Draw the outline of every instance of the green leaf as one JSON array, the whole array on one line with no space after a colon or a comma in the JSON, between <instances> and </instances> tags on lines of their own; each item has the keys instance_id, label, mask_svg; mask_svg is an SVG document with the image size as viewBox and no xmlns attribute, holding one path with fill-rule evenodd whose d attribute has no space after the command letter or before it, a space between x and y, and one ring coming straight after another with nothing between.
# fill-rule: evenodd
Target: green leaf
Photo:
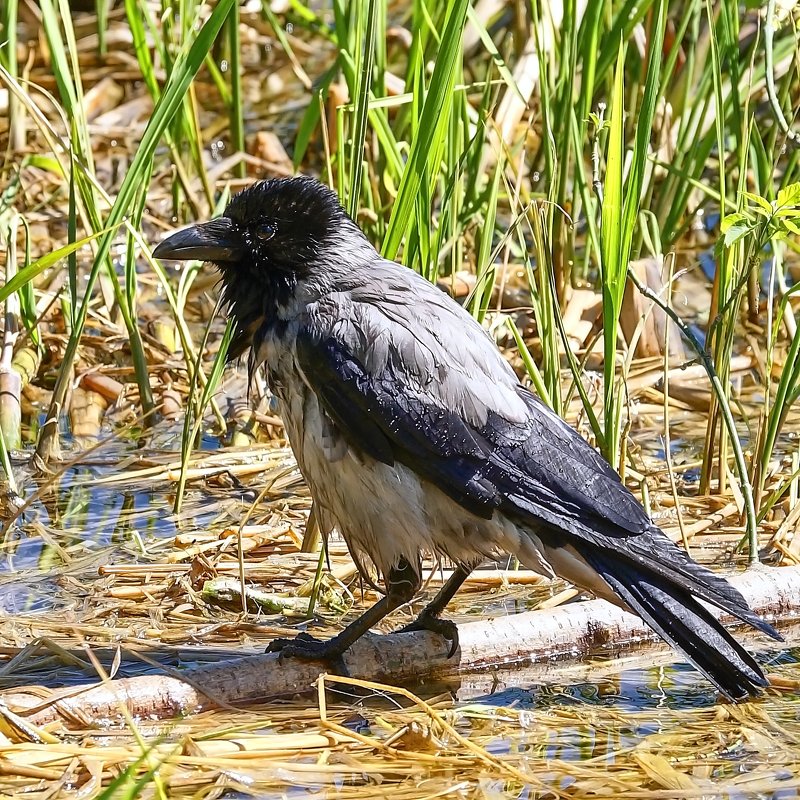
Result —
<instances>
[{"instance_id":1,"label":"green leaf","mask_svg":"<svg viewBox=\"0 0 800 800\"><path fill-rule=\"evenodd\" d=\"M729 247L742 239L754 230L751 224L744 222L738 222L729 226L725 232L723 241L725 246Z\"/></svg>"},{"instance_id":2,"label":"green leaf","mask_svg":"<svg viewBox=\"0 0 800 800\"><path fill-rule=\"evenodd\" d=\"M757 206L754 210L757 212L762 211L767 215L771 216L774 211L773 206L764 198L757 194L745 191L742 195L745 197Z\"/></svg>"},{"instance_id":3,"label":"green leaf","mask_svg":"<svg viewBox=\"0 0 800 800\"><path fill-rule=\"evenodd\" d=\"M30 154L23 157L23 166L30 165L54 174L61 178L66 178L62 164L55 157L44 154Z\"/></svg>"},{"instance_id":4,"label":"green leaf","mask_svg":"<svg viewBox=\"0 0 800 800\"><path fill-rule=\"evenodd\" d=\"M780 190L778 193L776 204L778 208L796 207L800 207L800 182L796 182Z\"/></svg>"},{"instance_id":5,"label":"green leaf","mask_svg":"<svg viewBox=\"0 0 800 800\"><path fill-rule=\"evenodd\" d=\"M82 247L88 242L112 231L115 228L106 228L82 239L68 244L51 252L32 262L18 272L13 278L0 288L0 303L6 300L10 295L19 290L43 272Z\"/></svg>"},{"instance_id":6,"label":"green leaf","mask_svg":"<svg viewBox=\"0 0 800 800\"><path fill-rule=\"evenodd\" d=\"M785 218L781 220L781 224L790 232L800 237L800 227L794 221Z\"/></svg>"},{"instance_id":7,"label":"green leaf","mask_svg":"<svg viewBox=\"0 0 800 800\"><path fill-rule=\"evenodd\" d=\"M720 229L723 234L727 232L732 227L743 222L749 222L750 220L749 216L743 212L737 212L725 216L720 225Z\"/></svg>"}]
</instances>

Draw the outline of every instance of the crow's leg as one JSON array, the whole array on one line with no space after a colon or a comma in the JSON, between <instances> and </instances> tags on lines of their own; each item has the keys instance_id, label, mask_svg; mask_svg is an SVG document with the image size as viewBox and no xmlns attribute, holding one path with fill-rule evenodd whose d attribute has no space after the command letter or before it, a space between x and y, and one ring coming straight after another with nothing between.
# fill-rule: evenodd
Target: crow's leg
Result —
<instances>
[{"instance_id":1,"label":"crow's leg","mask_svg":"<svg viewBox=\"0 0 800 800\"><path fill-rule=\"evenodd\" d=\"M456 653L459 644L457 627L452 621L441 619L440 615L466 579L473 570L473 566L459 565L435 596L414 621L402 628L398 632L406 632L426 630L439 634L452 643L447 658L451 657Z\"/></svg>"},{"instance_id":2,"label":"crow's leg","mask_svg":"<svg viewBox=\"0 0 800 800\"><path fill-rule=\"evenodd\" d=\"M402 559L399 564L391 570L386 580L387 594L334 637L326 641L321 641L305 633L299 634L295 639L274 639L267 648L267 652L280 652L282 657L290 656L306 660L318 660L327 662L339 671L343 668L342 655L357 640L392 611L413 599L421 584L421 577L418 570L406 561Z\"/></svg>"}]
</instances>

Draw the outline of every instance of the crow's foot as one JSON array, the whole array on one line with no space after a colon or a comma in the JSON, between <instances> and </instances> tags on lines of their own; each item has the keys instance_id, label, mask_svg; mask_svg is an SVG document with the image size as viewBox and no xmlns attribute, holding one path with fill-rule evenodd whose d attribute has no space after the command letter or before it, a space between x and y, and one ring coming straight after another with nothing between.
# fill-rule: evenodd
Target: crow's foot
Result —
<instances>
[{"instance_id":1,"label":"crow's foot","mask_svg":"<svg viewBox=\"0 0 800 800\"><path fill-rule=\"evenodd\" d=\"M325 663L333 674L349 676L343 658L343 654L349 645L343 644L337 637L324 641L318 639L306 633L301 633L293 639L285 638L274 639L267 648L266 652L279 652L281 660L288 657L295 658L305 661L320 661Z\"/></svg>"},{"instance_id":2,"label":"crow's foot","mask_svg":"<svg viewBox=\"0 0 800 800\"><path fill-rule=\"evenodd\" d=\"M417 619L396 632L400 633L425 630L438 634L448 640L451 644L447 657L452 658L458 649L459 645L459 639L458 630L456 624L449 620L440 618L424 609L417 618Z\"/></svg>"}]
</instances>

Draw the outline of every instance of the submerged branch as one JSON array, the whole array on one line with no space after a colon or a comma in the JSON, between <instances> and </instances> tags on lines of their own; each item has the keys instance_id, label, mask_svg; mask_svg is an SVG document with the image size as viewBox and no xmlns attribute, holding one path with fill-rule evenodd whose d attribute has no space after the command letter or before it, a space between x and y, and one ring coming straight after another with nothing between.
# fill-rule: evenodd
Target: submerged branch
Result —
<instances>
[{"instance_id":1,"label":"submerged branch","mask_svg":"<svg viewBox=\"0 0 800 800\"><path fill-rule=\"evenodd\" d=\"M450 642L428 632L364 636L344 657L350 675L395 684L411 680L559 658L568 670L576 658L656 639L655 633L638 618L602 600L592 600L549 610L539 610L459 625L459 649L452 659L446 658ZM121 705L135 718L166 718L213 708L256 703L274 697L310 691L320 672L319 665L264 653L166 675L141 676L58 690L30 685L0 693L0 704L6 712L23 717L28 725L43 725L57 721L67 724L92 725L99 721L122 720ZM796 618L800 612L800 567L765 568L756 566L729 579L740 590L756 612L773 622ZM728 615L718 615L726 622L733 622Z\"/></svg>"}]
</instances>

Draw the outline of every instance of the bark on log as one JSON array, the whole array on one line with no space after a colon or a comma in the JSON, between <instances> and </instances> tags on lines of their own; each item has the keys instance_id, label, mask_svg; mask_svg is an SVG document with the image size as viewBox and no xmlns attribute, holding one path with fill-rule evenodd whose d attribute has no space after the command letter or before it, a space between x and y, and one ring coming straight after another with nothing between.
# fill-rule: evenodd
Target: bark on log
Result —
<instances>
[{"instance_id":1,"label":"bark on log","mask_svg":"<svg viewBox=\"0 0 800 800\"><path fill-rule=\"evenodd\" d=\"M598 599L549 610L521 613L459 625L460 648L452 659L447 659L448 643L430 632L363 636L344 657L350 675L393 684L437 676L441 677L486 668L562 658L567 667L577 659L599 651L657 639L650 629L637 617ZM128 678L56 691L34 686L0 692L0 703L32 724L41 725L57 721L88 726L122 720L120 707L123 703L134 718L166 718L222 706L259 702L269 698L310 690L320 671L320 666L291 659L280 662L276 654L257 654L230 661L187 670L178 677L156 675ZM797 618L800 613L800 566L774 568L756 567L730 578L758 613L773 623ZM725 622L733 622L729 616L720 615Z\"/></svg>"}]
</instances>

